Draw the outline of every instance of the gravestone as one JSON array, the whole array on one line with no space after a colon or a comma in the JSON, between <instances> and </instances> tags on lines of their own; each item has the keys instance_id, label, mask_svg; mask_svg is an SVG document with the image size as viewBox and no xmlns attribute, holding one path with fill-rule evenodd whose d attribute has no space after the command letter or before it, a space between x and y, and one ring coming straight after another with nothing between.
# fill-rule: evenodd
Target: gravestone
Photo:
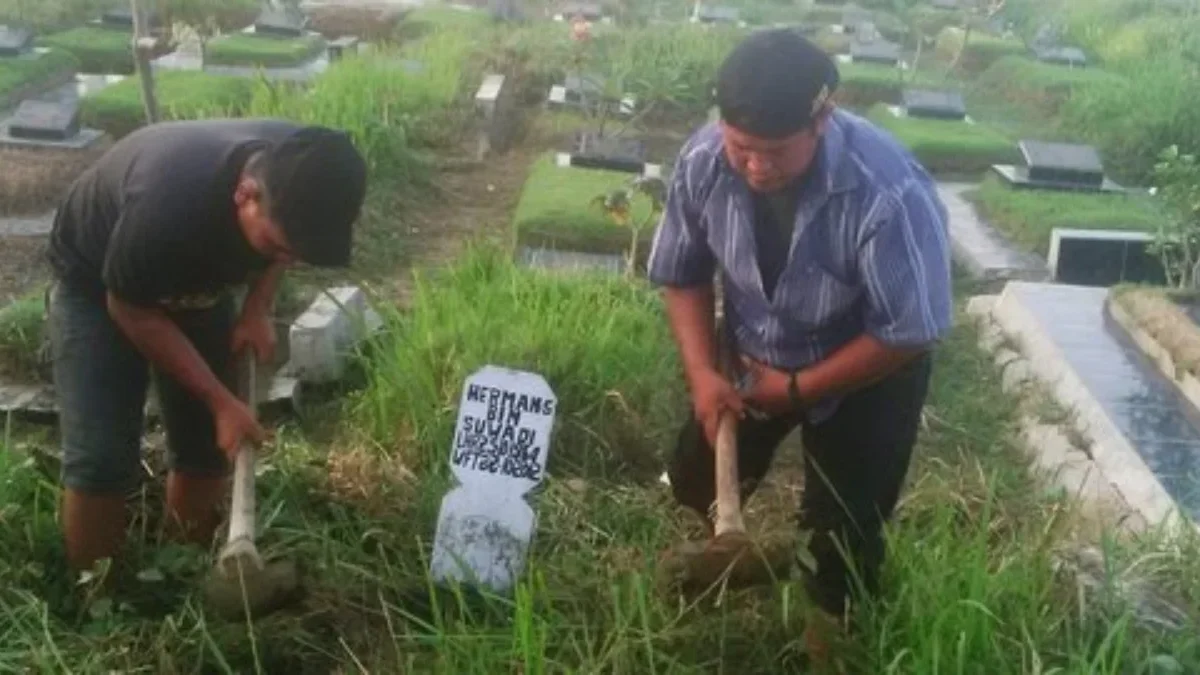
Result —
<instances>
[{"instance_id":1,"label":"gravestone","mask_svg":"<svg viewBox=\"0 0 1200 675\"><path fill-rule=\"evenodd\" d=\"M110 26L132 28L133 24L132 10L128 3L121 6L115 6L102 12L100 19L101 24ZM161 17L152 9L142 7L141 11L148 28L157 28L161 26Z\"/></svg>"},{"instance_id":2,"label":"gravestone","mask_svg":"<svg viewBox=\"0 0 1200 675\"><path fill-rule=\"evenodd\" d=\"M1104 180L1104 172L1102 163L1098 153L1094 147L1089 145L1034 141L1020 141L1019 147L1028 169L1028 176L1031 181L1052 184L1093 188L1102 187Z\"/></svg>"},{"instance_id":3,"label":"gravestone","mask_svg":"<svg viewBox=\"0 0 1200 675\"><path fill-rule=\"evenodd\" d=\"M571 156L571 165L576 167L601 169L633 173L643 173L645 166L645 144L638 140L616 136L600 136L597 132L585 131L576 134L574 151Z\"/></svg>"},{"instance_id":4,"label":"gravestone","mask_svg":"<svg viewBox=\"0 0 1200 675\"><path fill-rule=\"evenodd\" d=\"M283 37L299 37L303 35L308 25L308 18L299 8L287 7L265 7L259 15L254 24L254 32L258 33Z\"/></svg>"},{"instance_id":5,"label":"gravestone","mask_svg":"<svg viewBox=\"0 0 1200 675\"><path fill-rule=\"evenodd\" d=\"M1149 250L1155 238L1148 232L1136 231L1094 230L1054 228L1047 258L1053 281L1075 285L1109 287L1122 283L1142 283L1162 285L1168 281L1160 259Z\"/></svg>"},{"instance_id":6,"label":"gravestone","mask_svg":"<svg viewBox=\"0 0 1200 675\"><path fill-rule=\"evenodd\" d=\"M695 17L700 23L738 23L740 19L740 14L737 8L726 6L711 6L701 5L697 7Z\"/></svg>"},{"instance_id":7,"label":"gravestone","mask_svg":"<svg viewBox=\"0 0 1200 675\"><path fill-rule=\"evenodd\" d=\"M914 89L905 89L902 94L903 104L907 115L911 117L962 121L966 118L965 103L961 92L953 91Z\"/></svg>"},{"instance_id":8,"label":"gravestone","mask_svg":"<svg viewBox=\"0 0 1200 675\"><path fill-rule=\"evenodd\" d=\"M864 43L855 41L850 48L850 57L853 62L873 63L894 66L899 62L900 54L900 49L898 45L885 41L879 41Z\"/></svg>"},{"instance_id":9,"label":"gravestone","mask_svg":"<svg viewBox=\"0 0 1200 675\"><path fill-rule=\"evenodd\" d=\"M29 52L33 46L34 35L32 31L25 28L0 24L0 58L17 57Z\"/></svg>"},{"instance_id":10,"label":"gravestone","mask_svg":"<svg viewBox=\"0 0 1200 675\"><path fill-rule=\"evenodd\" d=\"M353 36L344 36L330 42L327 47L330 62L339 60L345 56L357 52L359 41L357 37Z\"/></svg>"},{"instance_id":11,"label":"gravestone","mask_svg":"<svg viewBox=\"0 0 1200 675\"><path fill-rule=\"evenodd\" d=\"M355 349L361 342L382 325L380 317L369 304L364 292L356 286L342 286L329 289L319 295L289 328L289 362L284 369L285 374L306 383L324 383L336 381L343 376Z\"/></svg>"},{"instance_id":12,"label":"gravestone","mask_svg":"<svg viewBox=\"0 0 1200 675\"><path fill-rule=\"evenodd\" d=\"M1075 67L1086 66L1088 61L1086 55L1081 49L1074 47L1043 47L1035 50L1036 57L1042 62Z\"/></svg>"},{"instance_id":13,"label":"gravestone","mask_svg":"<svg viewBox=\"0 0 1200 675\"><path fill-rule=\"evenodd\" d=\"M21 103L8 123L8 135L18 139L48 141L67 141L80 133L80 107L78 101L70 102L53 102L26 100Z\"/></svg>"},{"instance_id":14,"label":"gravestone","mask_svg":"<svg viewBox=\"0 0 1200 675\"><path fill-rule=\"evenodd\" d=\"M536 527L536 515L525 496L544 480L558 400L545 380L538 374L485 365L466 380L460 402L459 414L450 454L450 468L459 483L442 499L429 571L436 583L456 582L485 586L497 594L509 591L524 571L527 553Z\"/></svg>"}]
</instances>

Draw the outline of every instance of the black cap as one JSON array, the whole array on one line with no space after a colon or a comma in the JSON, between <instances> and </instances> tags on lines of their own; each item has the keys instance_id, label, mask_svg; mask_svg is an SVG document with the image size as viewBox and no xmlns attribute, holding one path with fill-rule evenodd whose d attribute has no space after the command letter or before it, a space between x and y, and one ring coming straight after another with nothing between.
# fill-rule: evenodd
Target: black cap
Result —
<instances>
[{"instance_id":1,"label":"black cap","mask_svg":"<svg viewBox=\"0 0 1200 675\"><path fill-rule=\"evenodd\" d=\"M806 128L829 99L839 84L839 74L833 59L820 48L795 30L784 28L757 30L736 46L721 66L717 81L717 103L723 120L728 124L752 136L773 139L789 136Z\"/></svg>"},{"instance_id":2,"label":"black cap","mask_svg":"<svg viewBox=\"0 0 1200 675\"><path fill-rule=\"evenodd\" d=\"M289 244L301 260L311 265L325 267L344 267L350 265L353 224L359 216L366 192L367 165L347 133L333 129L313 126L300 129L267 151L265 167L265 183L271 198L272 215L282 228Z\"/></svg>"}]
</instances>

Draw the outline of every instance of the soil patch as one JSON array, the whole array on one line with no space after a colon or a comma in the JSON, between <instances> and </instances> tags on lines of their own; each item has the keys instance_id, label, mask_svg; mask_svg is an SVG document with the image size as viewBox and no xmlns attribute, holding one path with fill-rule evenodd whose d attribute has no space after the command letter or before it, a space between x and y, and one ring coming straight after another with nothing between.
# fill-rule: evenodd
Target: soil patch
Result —
<instances>
[{"instance_id":1,"label":"soil patch","mask_svg":"<svg viewBox=\"0 0 1200 675\"><path fill-rule=\"evenodd\" d=\"M85 169L96 161L112 143L105 141L85 150L61 149L0 149L0 165L8 168L0 174L0 216L40 214L53 209L65 190Z\"/></svg>"},{"instance_id":2,"label":"soil patch","mask_svg":"<svg viewBox=\"0 0 1200 675\"><path fill-rule=\"evenodd\" d=\"M48 238L40 236L36 237L0 237L0 306L6 305L50 279L50 269L44 258Z\"/></svg>"}]
</instances>

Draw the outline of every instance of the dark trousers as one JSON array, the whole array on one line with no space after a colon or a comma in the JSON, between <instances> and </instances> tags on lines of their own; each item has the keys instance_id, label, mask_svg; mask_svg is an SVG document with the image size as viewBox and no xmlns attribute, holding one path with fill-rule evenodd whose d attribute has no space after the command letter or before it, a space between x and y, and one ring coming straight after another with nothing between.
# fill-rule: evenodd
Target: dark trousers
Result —
<instances>
[{"instance_id":1,"label":"dark trousers","mask_svg":"<svg viewBox=\"0 0 1200 675\"><path fill-rule=\"evenodd\" d=\"M841 616L848 598L858 591L857 579L868 594L877 592L879 569L884 558L883 525L892 516L909 464L931 373L931 356L924 354L881 381L844 397L833 416L814 426L797 415L759 420L746 415L738 427L738 465L744 500L749 498L769 469L778 445L798 425L802 427L805 484L799 518L800 529L811 533L808 550L817 569L801 567L809 597L825 611ZM715 499L714 453L694 416L683 426L668 471L676 501L706 516Z\"/></svg>"},{"instance_id":2,"label":"dark trousers","mask_svg":"<svg viewBox=\"0 0 1200 675\"><path fill-rule=\"evenodd\" d=\"M49 326L55 388L60 410L59 417L63 458L63 482L66 487L94 494L121 494L136 487L139 475L144 408L152 369L168 442L167 465L170 470L198 477L224 475L229 466L217 446L213 415L207 406L170 377L154 369L109 316L103 295L57 282L49 299ZM231 347L234 311L233 297L225 297L212 309L175 312L169 314L219 378L229 386L234 377Z\"/></svg>"}]
</instances>

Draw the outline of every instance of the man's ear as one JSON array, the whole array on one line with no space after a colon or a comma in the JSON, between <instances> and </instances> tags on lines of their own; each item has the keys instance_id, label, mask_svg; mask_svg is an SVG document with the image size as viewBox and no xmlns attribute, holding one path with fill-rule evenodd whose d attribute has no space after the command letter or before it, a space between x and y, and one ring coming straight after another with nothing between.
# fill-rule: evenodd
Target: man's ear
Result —
<instances>
[{"instance_id":1,"label":"man's ear","mask_svg":"<svg viewBox=\"0 0 1200 675\"><path fill-rule=\"evenodd\" d=\"M823 135L829 122L831 116L835 107L832 102L826 102L819 110L814 119L814 128L817 136Z\"/></svg>"},{"instance_id":2,"label":"man's ear","mask_svg":"<svg viewBox=\"0 0 1200 675\"><path fill-rule=\"evenodd\" d=\"M261 189L256 179L248 176L242 176L239 180L235 189L234 196L234 201L239 207L244 206L249 202L258 200L261 193Z\"/></svg>"}]
</instances>

